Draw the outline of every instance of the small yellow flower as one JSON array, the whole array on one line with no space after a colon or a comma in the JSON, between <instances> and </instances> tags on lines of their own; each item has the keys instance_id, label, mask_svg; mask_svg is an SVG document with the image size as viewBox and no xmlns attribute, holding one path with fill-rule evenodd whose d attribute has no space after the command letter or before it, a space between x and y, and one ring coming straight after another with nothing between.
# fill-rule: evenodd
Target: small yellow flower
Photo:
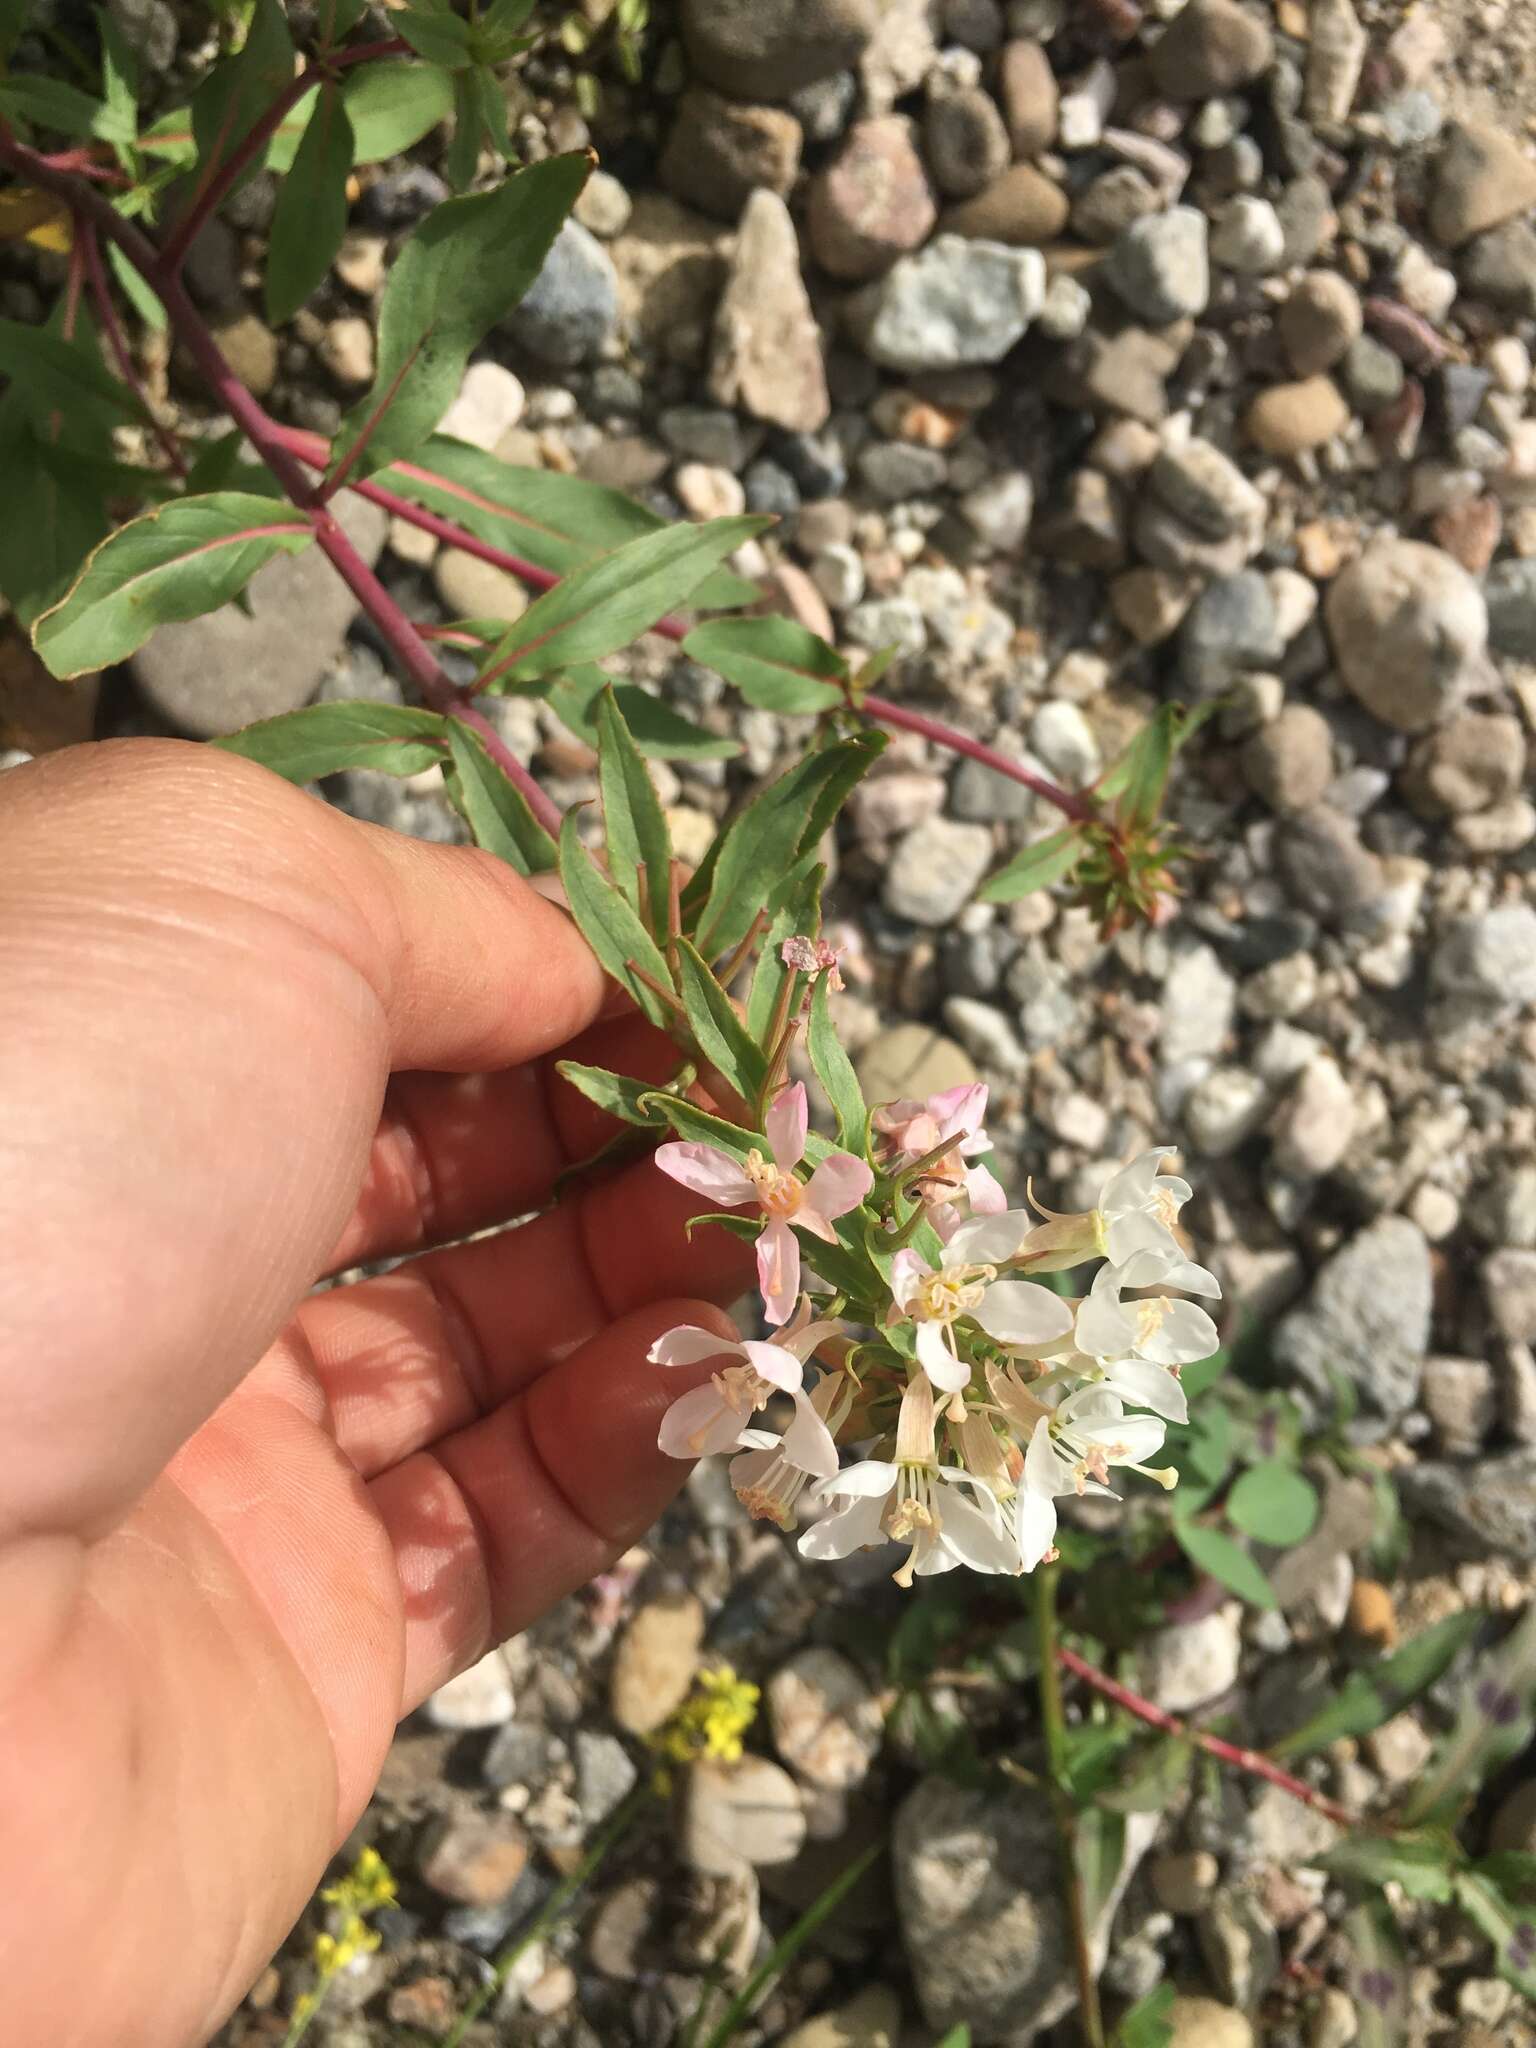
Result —
<instances>
[{"instance_id":1,"label":"small yellow flower","mask_svg":"<svg viewBox=\"0 0 1536 2048\"><path fill-rule=\"evenodd\" d=\"M743 1754L743 1737L756 1719L761 1688L738 1677L733 1668L724 1664L698 1672L692 1693L652 1737L652 1745L673 1762L686 1763L704 1758L725 1762L737 1762Z\"/></svg>"}]
</instances>

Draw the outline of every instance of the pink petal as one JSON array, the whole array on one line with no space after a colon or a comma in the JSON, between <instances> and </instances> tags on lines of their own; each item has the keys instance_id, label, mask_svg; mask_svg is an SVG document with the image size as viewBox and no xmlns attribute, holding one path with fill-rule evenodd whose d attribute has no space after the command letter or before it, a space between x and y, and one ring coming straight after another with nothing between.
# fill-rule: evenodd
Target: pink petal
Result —
<instances>
[{"instance_id":1,"label":"pink petal","mask_svg":"<svg viewBox=\"0 0 1536 2048\"><path fill-rule=\"evenodd\" d=\"M748 1361L759 1376L784 1392L799 1396L803 1388L804 1368L800 1360L786 1348L775 1343L747 1340L741 1347Z\"/></svg>"},{"instance_id":2,"label":"pink petal","mask_svg":"<svg viewBox=\"0 0 1536 2048\"><path fill-rule=\"evenodd\" d=\"M1002 1186L985 1166L971 1166L966 1172L966 1188L973 1212L982 1215L1004 1214L1007 1210L1007 1196Z\"/></svg>"},{"instance_id":3,"label":"pink petal","mask_svg":"<svg viewBox=\"0 0 1536 2048\"><path fill-rule=\"evenodd\" d=\"M716 1357L724 1358L734 1353L739 1355L743 1347L734 1340L723 1339L714 1333L696 1326L677 1326L659 1337L646 1354L649 1362L666 1367L691 1366Z\"/></svg>"},{"instance_id":4,"label":"pink petal","mask_svg":"<svg viewBox=\"0 0 1536 2048\"><path fill-rule=\"evenodd\" d=\"M757 1266L766 1320L777 1326L789 1320L794 1311L799 1292L800 1270L800 1248L792 1230L784 1219L774 1219L764 1230L757 1242Z\"/></svg>"},{"instance_id":5,"label":"pink petal","mask_svg":"<svg viewBox=\"0 0 1536 2048\"><path fill-rule=\"evenodd\" d=\"M742 1433L742 1418L723 1402L712 1384L685 1393L667 1409L658 1436L658 1447L668 1456L687 1460L736 1448Z\"/></svg>"},{"instance_id":6,"label":"pink petal","mask_svg":"<svg viewBox=\"0 0 1536 2048\"><path fill-rule=\"evenodd\" d=\"M654 1157L661 1170L692 1191L725 1207L735 1207L755 1200L755 1190L739 1164L719 1148L705 1144L672 1142L658 1147Z\"/></svg>"},{"instance_id":7,"label":"pink petal","mask_svg":"<svg viewBox=\"0 0 1536 2048\"><path fill-rule=\"evenodd\" d=\"M940 1126L940 1140L956 1139L968 1136L980 1127L984 1119L988 1100L988 1087L984 1082L960 1085L930 1097L926 1106Z\"/></svg>"},{"instance_id":8,"label":"pink petal","mask_svg":"<svg viewBox=\"0 0 1536 2048\"><path fill-rule=\"evenodd\" d=\"M834 1154L817 1167L805 1190L802 1213L809 1211L828 1222L851 1211L860 1204L873 1186L873 1173L867 1163L849 1154Z\"/></svg>"},{"instance_id":9,"label":"pink petal","mask_svg":"<svg viewBox=\"0 0 1536 2048\"><path fill-rule=\"evenodd\" d=\"M808 1099L804 1083L798 1082L780 1092L767 1113L765 1131L772 1155L777 1165L786 1171L798 1164L804 1155L808 1129Z\"/></svg>"}]
</instances>

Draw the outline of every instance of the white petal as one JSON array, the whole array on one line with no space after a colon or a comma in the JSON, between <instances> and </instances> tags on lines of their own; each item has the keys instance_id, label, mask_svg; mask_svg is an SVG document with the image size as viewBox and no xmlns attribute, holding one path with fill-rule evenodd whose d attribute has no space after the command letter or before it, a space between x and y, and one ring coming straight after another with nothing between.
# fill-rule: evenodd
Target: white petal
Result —
<instances>
[{"instance_id":1,"label":"white petal","mask_svg":"<svg viewBox=\"0 0 1536 2048\"><path fill-rule=\"evenodd\" d=\"M1144 1207L1150 1201L1161 1161L1178 1150L1173 1146L1160 1146L1143 1153L1111 1177L1102 1191L1099 1207L1107 1214L1121 1214Z\"/></svg>"},{"instance_id":2,"label":"white petal","mask_svg":"<svg viewBox=\"0 0 1536 2048\"><path fill-rule=\"evenodd\" d=\"M742 1430L738 1439L738 1445L744 1450L765 1451L776 1455L779 1451L781 1439L774 1432L764 1429L748 1427Z\"/></svg>"},{"instance_id":3,"label":"white petal","mask_svg":"<svg viewBox=\"0 0 1536 2048\"><path fill-rule=\"evenodd\" d=\"M1219 1348L1219 1334L1215 1324L1207 1312L1190 1302L1172 1300L1158 1329L1135 1346L1141 1355L1162 1365L1188 1364L1208 1357Z\"/></svg>"},{"instance_id":4,"label":"white petal","mask_svg":"<svg viewBox=\"0 0 1536 2048\"><path fill-rule=\"evenodd\" d=\"M1042 1418L1036 1425L1025 1454L1023 1477L1026 1491L1048 1499L1071 1486L1071 1469L1055 1448L1048 1418Z\"/></svg>"},{"instance_id":5,"label":"white petal","mask_svg":"<svg viewBox=\"0 0 1536 2048\"><path fill-rule=\"evenodd\" d=\"M984 1083L972 1083L945 1090L929 1098L926 1107L939 1125L939 1143L969 1137L982 1127L985 1117L988 1098L988 1086Z\"/></svg>"},{"instance_id":6,"label":"white petal","mask_svg":"<svg viewBox=\"0 0 1536 2048\"><path fill-rule=\"evenodd\" d=\"M1075 1432L1083 1442L1103 1448L1108 1454L1112 1463L1141 1464L1159 1452L1166 1436L1165 1423L1153 1416L1133 1414L1108 1422L1079 1426Z\"/></svg>"},{"instance_id":7,"label":"white petal","mask_svg":"<svg viewBox=\"0 0 1536 2048\"><path fill-rule=\"evenodd\" d=\"M920 1283L931 1274L932 1269L920 1254L907 1247L895 1254L892 1260L891 1283L893 1298L899 1308L906 1310Z\"/></svg>"},{"instance_id":8,"label":"white petal","mask_svg":"<svg viewBox=\"0 0 1536 2048\"><path fill-rule=\"evenodd\" d=\"M1122 1268L1139 1254L1150 1253L1165 1257L1180 1255L1177 1241L1166 1226L1149 1213L1131 1212L1108 1220L1104 1240L1105 1253L1113 1265Z\"/></svg>"},{"instance_id":9,"label":"white petal","mask_svg":"<svg viewBox=\"0 0 1536 2048\"><path fill-rule=\"evenodd\" d=\"M647 1354L648 1362L668 1367L691 1366L713 1358L739 1357L744 1349L740 1343L696 1326L676 1326L654 1342Z\"/></svg>"},{"instance_id":10,"label":"white petal","mask_svg":"<svg viewBox=\"0 0 1536 2048\"><path fill-rule=\"evenodd\" d=\"M1019 1494L1016 1513L1015 1538L1020 1561L1025 1571L1035 1570L1054 1543L1057 1527L1057 1513L1051 1496L1026 1490Z\"/></svg>"},{"instance_id":11,"label":"white petal","mask_svg":"<svg viewBox=\"0 0 1536 2048\"><path fill-rule=\"evenodd\" d=\"M942 1543L956 1553L962 1562L974 1570L1013 1575L1019 1563L1017 1547L996 1517L960 1497L951 1495L943 1504L940 1535Z\"/></svg>"},{"instance_id":12,"label":"white petal","mask_svg":"<svg viewBox=\"0 0 1536 2048\"><path fill-rule=\"evenodd\" d=\"M1047 1287L1027 1281L1001 1281L989 1286L974 1317L985 1330L1001 1342L1022 1345L1049 1344L1072 1333L1075 1315L1065 1299Z\"/></svg>"},{"instance_id":13,"label":"white petal","mask_svg":"<svg viewBox=\"0 0 1536 2048\"><path fill-rule=\"evenodd\" d=\"M742 1430L742 1417L723 1402L712 1384L685 1393L667 1409L658 1434L658 1447L669 1457L692 1459L737 1448Z\"/></svg>"},{"instance_id":14,"label":"white petal","mask_svg":"<svg viewBox=\"0 0 1536 2048\"><path fill-rule=\"evenodd\" d=\"M795 1414L784 1436L782 1449L784 1457L798 1469L821 1479L831 1479L838 1472L838 1455L833 1439L826 1425L805 1396L801 1395L796 1400Z\"/></svg>"},{"instance_id":15,"label":"white petal","mask_svg":"<svg viewBox=\"0 0 1536 2048\"><path fill-rule=\"evenodd\" d=\"M724 1207L735 1207L755 1200L755 1189L738 1162L718 1148L706 1143L673 1143L660 1145L653 1156L662 1171L694 1192Z\"/></svg>"},{"instance_id":16,"label":"white petal","mask_svg":"<svg viewBox=\"0 0 1536 2048\"><path fill-rule=\"evenodd\" d=\"M915 1344L917 1359L933 1385L946 1392L960 1391L968 1386L971 1374L969 1365L957 1358L945 1342L943 1325L933 1322L922 1322L917 1325Z\"/></svg>"},{"instance_id":17,"label":"white petal","mask_svg":"<svg viewBox=\"0 0 1536 2048\"><path fill-rule=\"evenodd\" d=\"M946 1246L943 1263L947 1269L962 1264L1004 1264L1018 1253L1033 1220L1026 1211L1005 1211L1001 1214L973 1217L961 1226Z\"/></svg>"},{"instance_id":18,"label":"white petal","mask_svg":"<svg viewBox=\"0 0 1536 2048\"><path fill-rule=\"evenodd\" d=\"M1005 1191L988 1168L982 1164L967 1168L965 1186L973 1212L978 1216L995 1217L1007 1213L1007 1199Z\"/></svg>"},{"instance_id":19,"label":"white petal","mask_svg":"<svg viewBox=\"0 0 1536 2048\"><path fill-rule=\"evenodd\" d=\"M1188 1404L1183 1388L1163 1366L1139 1359L1123 1359L1106 1368L1106 1383L1116 1394L1133 1406L1148 1409L1172 1422L1183 1423L1188 1420Z\"/></svg>"},{"instance_id":20,"label":"white petal","mask_svg":"<svg viewBox=\"0 0 1536 2048\"><path fill-rule=\"evenodd\" d=\"M813 1560L828 1561L844 1558L859 1550L882 1545L889 1540L880 1522L884 1504L882 1498L859 1498L841 1511L825 1516L810 1525L799 1538L798 1548L801 1555Z\"/></svg>"},{"instance_id":21,"label":"white petal","mask_svg":"<svg viewBox=\"0 0 1536 2048\"><path fill-rule=\"evenodd\" d=\"M773 1158L780 1168L787 1171L797 1165L804 1155L808 1126L808 1101L804 1082L797 1082L780 1092L769 1109L765 1121L765 1132Z\"/></svg>"},{"instance_id":22,"label":"white petal","mask_svg":"<svg viewBox=\"0 0 1536 2048\"><path fill-rule=\"evenodd\" d=\"M1102 1359L1123 1356L1135 1349L1137 1324L1133 1312L1110 1294L1101 1295L1096 1282L1094 1292L1078 1306L1076 1321L1076 1342L1078 1349L1091 1357Z\"/></svg>"},{"instance_id":23,"label":"white petal","mask_svg":"<svg viewBox=\"0 0 1536 2048\"><path fill-rule=\"evenodd\" d=\"M849 1466L817 1489L819 1495L826 1497L836 1496L885 1497L897 1483L898 1469L893 1462L874 1460L865 1460Z\"/></svg>"}]
</instances>

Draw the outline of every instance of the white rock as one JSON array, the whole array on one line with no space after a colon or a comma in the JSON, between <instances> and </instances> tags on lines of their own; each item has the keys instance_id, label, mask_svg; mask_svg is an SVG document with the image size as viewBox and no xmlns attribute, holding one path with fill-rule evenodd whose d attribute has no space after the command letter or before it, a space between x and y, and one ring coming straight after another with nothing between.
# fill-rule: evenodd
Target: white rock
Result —
<instances>
[{"instance_id":1,"label":"white rock","mask_svg":"<svg viewBox=\"0 0 1536 2048\"><path fill-rule=\"evenodd\" d=\"M494 361L486 360L471 364L464 377L458 395L439 424L439 432L467 442L487 452L494 451L501 438L521 422L527 397L522 382L508 369Z\"/></svg>"},{"instance_id":2,"label":"white rock","mask_svg":"<svg viewBox=\"0 0 1536 2048\"><path fill-rule=\"evenodd\" d=\"M423 1708L427 1718L437 1727L453 1730L475 1730L499 1726L512 1718L515 1702L510 1672L503 1650L499 1646L429 1696Z\"/></svg>"}]
</instances>

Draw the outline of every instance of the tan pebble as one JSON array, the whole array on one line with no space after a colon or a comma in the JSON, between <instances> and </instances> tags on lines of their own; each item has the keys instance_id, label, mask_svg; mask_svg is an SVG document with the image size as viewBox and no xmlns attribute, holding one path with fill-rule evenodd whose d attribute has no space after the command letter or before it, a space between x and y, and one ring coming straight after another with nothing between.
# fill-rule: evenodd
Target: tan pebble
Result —
<instances>
[{"instance_id":1,"label":"tan pebble","mask_svg":"<svg viewBox=\"0 0 1536 2048\"><path fill-rule=\"evenodd\" d=\"M1319 375L1289 383L1279 384L1260 394L1251 404L1245 417L1246 432L1255 445L1266 453L1278 456L1293 456L1321 446L1342 431L1352 417L1347 402L1330 378Z\"/></svg>"},{"instance_id":2,"label":"tan pebble","mask_svg":"<svg viewBox=\"0 0 1536 2048\"><path fill-rule=\"evenodd\" d=\"M1357 1578L1352 1589L1347 1613L1348 1625L1355 1635L1384 1649L1392 1649L1398 1638L1398 1626L1391 1591L1379 1581Z\"/></svg>"}]
</instances>

